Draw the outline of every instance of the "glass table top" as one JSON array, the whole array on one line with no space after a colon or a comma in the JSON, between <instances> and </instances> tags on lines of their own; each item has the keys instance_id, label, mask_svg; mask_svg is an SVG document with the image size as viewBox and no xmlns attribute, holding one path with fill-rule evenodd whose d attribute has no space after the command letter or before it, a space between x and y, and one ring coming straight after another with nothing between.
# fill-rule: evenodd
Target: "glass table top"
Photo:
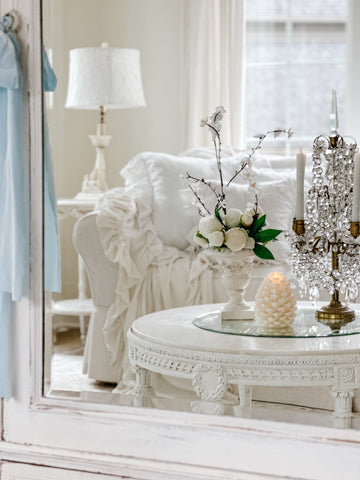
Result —
<instances>
[{"instance_id":1,"label":"glass table top","mask_svg":"<svg viewBox=\"0 0 360 480\"><path fill-rule=\"evenodd\" d=\"M331 337L335 336L352 335L360 333L360 312L355 311L355 320L342 327L339 331L333 331L327 326L317 321L315 317L315 313L318 307L310 306L302 306L298 308L296 317L294 322L290 327L282 329L268 329L259 325L255 320L233 320L221 321L220 311L211 312L197 317L193 320L193 324L199 328L214 332L233 335L260 337L278 337L301 338Z\"/></svg>"}]
</instances>

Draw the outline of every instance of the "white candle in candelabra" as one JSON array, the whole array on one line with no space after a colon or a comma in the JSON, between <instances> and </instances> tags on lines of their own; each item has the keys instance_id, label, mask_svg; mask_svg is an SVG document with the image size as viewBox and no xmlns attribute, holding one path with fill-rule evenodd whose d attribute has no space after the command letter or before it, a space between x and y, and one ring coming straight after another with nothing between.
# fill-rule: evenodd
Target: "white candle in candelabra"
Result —
<instances>
[{"instance_id":1,"label":"white candle in candelabra","mask_svg":"<svg viewBox=\"0 0 360 480\"><path fill-rule=\"evenodd\" d=\"M332 107L330 115L330 124L332 133L336 133L338 128L338 118L337 99L337 95L335 90L332 90Z\"/></svg>"},{"instance_id":2,"label":"white candle in candelabra","mask_svg":"<svg viewBox=\"0 0 360 480\"><path fill-rule=\"evenodd\" d=\"M360 216L360 154L358 151L354 156L354 165L353 188L353 198L352 209L351 222L359 222Z\"/></svg>"},{"instance_id":3,"label":"white candle in candelabra","mask_svg":"<svg viewBox=\"0 0 360 480\"><path fill-rule=\"evenodd\" d=\"M304 220L304 180L306 159L306 155L301 151L297 154L296 161L296 205L295 216L296 220Z\"/></svg>"}]
</instances>

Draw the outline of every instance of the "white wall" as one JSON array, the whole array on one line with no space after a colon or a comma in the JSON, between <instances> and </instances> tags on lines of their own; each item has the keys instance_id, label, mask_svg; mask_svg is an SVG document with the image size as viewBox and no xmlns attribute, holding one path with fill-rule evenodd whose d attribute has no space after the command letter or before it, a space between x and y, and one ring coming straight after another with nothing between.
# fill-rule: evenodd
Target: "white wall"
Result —
<instances>
[{"instance_id":1,"label":"white wall","mask_svg":"<svg viewBox=\"0 0 360 480\"><path fill-rule=\"evenodd\" d=\"M125 164L136 154L143 151L162 151L176 154L181 150L180 139L180 129L181 33L183 0L61 0L44 0L44 42L47 49L53 50L53 66L58 79L58 85L53 97L54 106L48 112L54 160L57 192L58 197L73 197L80 191L84 174L90 173L94 165L95 152L87 136L95 132L98 115L95 111L70 110L64 108L67 93L69 50L77 47L98 46L105 41L111 46L140 49L144 91L147 104L145 108L129 110L109 111L106 115L108 134L113 135L111 144L107 151L107 180L110 188L121 185L122 181L118 173ZM77 280L76 256L71 243L72 219L61 221L61 242L63 289L63 296L69 298L75 296Z\"/></svg>"}]
</instances>

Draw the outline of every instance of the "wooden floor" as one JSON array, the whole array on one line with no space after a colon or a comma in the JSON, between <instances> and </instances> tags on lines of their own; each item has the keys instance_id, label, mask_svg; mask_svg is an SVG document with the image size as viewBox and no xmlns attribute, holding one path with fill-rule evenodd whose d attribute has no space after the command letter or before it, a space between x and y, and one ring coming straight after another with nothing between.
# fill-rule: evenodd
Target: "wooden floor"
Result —
<instances>
[{"instance_id":1,"label":"wooden floor","mask_svg":"<svg viewBox=\"0 0 360 480\"><path fill-rule=\"evenodd\" d=\"M52 350L51 373L51 379L49 389L49 395L60 396L72 396L76 393L81 394L85 392L100 392L111 393L115 385L96 381L89 379L87 375L83 373L83 364L84 346L81 341L79 329L75 328L57 332L56 337L56 342L54 342Z\"/></svg>"}]
</instances>

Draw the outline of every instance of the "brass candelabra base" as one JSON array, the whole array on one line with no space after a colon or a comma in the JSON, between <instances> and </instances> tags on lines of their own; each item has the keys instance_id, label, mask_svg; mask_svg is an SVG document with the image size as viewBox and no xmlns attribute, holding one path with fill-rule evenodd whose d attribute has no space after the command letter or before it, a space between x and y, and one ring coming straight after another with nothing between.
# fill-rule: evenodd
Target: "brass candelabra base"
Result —
<instances>
[{"instance_id":1,"label":"brass candelabra base","mask_svg":"<svg viewBox=\"0 0 360 480\"><path fill-rule=\"evenodd\" d=\"M350 225L350 233L352 237L357 238L359 236L360 232L360 223L358 222L351 222Z\"/></svg>"},{"instance_id":2,"label":"brass candelabra base","mask_svg":"<svg viewBox=\"0 0 360 480\"><path fill-rule=\"evenodd\" d=\"M333 332L339 331L341 327L351 322L355 319L355 311L345 306L337 299L333 297L329 305L327 305L316 311L316 320L330 327Z\"/></svg>"},{"instance_id":3,"label":"brass candelabra base","mask_svg":"<svg viewBox=\"0 0 360 480\"><path fill-rule=\"evenodd\" d=\"M305 232L305 221L303 220L298 220L294 218L293 221L293 231L294 231L296 235L303 235Z\"/></svg>"}]
</instances>

